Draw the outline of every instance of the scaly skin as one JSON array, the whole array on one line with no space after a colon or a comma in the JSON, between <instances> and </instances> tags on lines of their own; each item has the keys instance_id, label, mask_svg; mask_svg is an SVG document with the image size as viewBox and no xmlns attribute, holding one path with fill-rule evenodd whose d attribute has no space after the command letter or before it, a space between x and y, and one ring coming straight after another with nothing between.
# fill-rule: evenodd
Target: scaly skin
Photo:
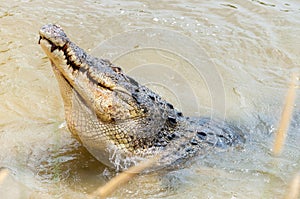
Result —
<instances>
[{"instance_id":1,"label":"scaly skin","mask_svg":"<svg viewBox=\"0 0 300 199\"><path fill-rule=\"evenodd\" d=\"M70 41L62 29L58 25L47 24L40 29L40 38L39 43L49 58L55 75L59 84L60 90L64 103L66 121L69 129L98 160L110 167L120 170L125 169L144 159L159 154L159 159L153 168L158 168L177 165L193 156L206 153L212 149L221 149L241 143L245 140L239 129L227 124L210 120L206 118L195 118L185 117L170 104L146 87L129 77L118 67L106 60L93 57Z\"/></svg>"}]
</instances>

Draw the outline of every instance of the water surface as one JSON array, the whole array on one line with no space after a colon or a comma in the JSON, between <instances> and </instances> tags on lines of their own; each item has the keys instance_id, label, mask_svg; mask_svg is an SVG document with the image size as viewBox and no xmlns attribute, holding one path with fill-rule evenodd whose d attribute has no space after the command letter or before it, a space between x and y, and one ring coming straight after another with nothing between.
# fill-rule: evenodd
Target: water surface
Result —
<instances>
[{"instance_id":1,"label":"water surface","mask_svg":"<svg viewBox=\"0 0 300 199\"><path fill-rule=\"evenodd\" d=\"M114 173L95 160L70 134L65 126L62 102L56 81L48 60L38 45L38 31L41 26L48 23L58 23L63 27L70 38L80 46L95 55L111 59L136 79L150 87L172 103L186 115L201 116L216 116L232 121L237 125L243 125L247 131L248 139L243 149L213 154L199 158L188 167L160 175L155 174L140 176L116 191L111 197L116 198L282 198L292 177L300 170L299 97L296 101L294 114L283 153L280 157L274 159L271 152L274 134L281 112L283 102L291 74L299 71L300 57L300 4L294 0L282 1L271 0L267 2L259 1L165 1L158 3L151 1L86 1L82 2L62 1L13 0L0 2L0 119L0 167L9 169L10 175L0 185L0 198L83 198L107 181ZM141 31L135 38L128 37L128 32L132 31L136 33L137 28ZM144 40L147 33L147 38L154 38L155 45ZM173 36L162 41L164 33ZM163 34L157 33L163 29ZM109 41L117 42L112 45Z\"/></svg>"}]
</instances>

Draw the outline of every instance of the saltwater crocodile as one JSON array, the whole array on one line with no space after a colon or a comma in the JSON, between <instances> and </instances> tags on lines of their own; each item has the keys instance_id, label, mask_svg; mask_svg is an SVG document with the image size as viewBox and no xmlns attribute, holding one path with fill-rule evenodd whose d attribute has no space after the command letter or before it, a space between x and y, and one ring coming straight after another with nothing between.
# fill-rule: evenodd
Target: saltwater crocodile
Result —
<instances>
[{"instance_id":1,"label":"saltwater crocodile","mask_svg":"<svg viewBox=\"0 0 300 199\"><path fill-rule=\"evenodd\" d=\"M165 167L178 164L196 155L205 154L211 150L227 148L243 142L244 138L239 128L233 126L227 123L213 121L208 118L200 118L186 117L158 95L146 87L140 84L123 72L121 68L104 59L96 58L88 54L71 41L66 35L61 27L57 25L49 24L42 27L39 32L40 36L39 43L49 58L59 85L64 104L66 121L69 129L99 161L110 167L118 169L124 169L140 161L158 154L160 158L156 163L155 168Z\"/></svg>"}]
</instances>

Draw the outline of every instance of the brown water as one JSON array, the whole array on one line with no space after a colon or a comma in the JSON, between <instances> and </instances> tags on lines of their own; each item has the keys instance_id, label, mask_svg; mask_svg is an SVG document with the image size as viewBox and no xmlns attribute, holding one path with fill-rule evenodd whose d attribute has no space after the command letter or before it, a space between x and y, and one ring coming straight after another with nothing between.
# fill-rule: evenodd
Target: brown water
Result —
<instances>
[{"instance_id":1,"label":"brown water","mask_svg":"<svg viewBox=\"0 0 300 199\"><path fill-rule=\"evenodd\" d=\"M189 167L161 175L152 174L138 177L115 192L111 198L282 198L293 175L300 171L300 115L299 111L300 97L296 102L294 115L283 153L279 158L272 157L273 135L277 125L290 74L299 71L300 57L300 4L296 0L280 1L271 0L267 2L257 1L165 1L157 3L152 1L72 1L57 1L12 0L0 2L0 119L0 167L9 169L10 175L0 185L0 198L82 198L104 184L113 172L108 170L94 159L77 141L72 138L65 126L62 102L49 62L38 45L38 31L41 26L48 23L58 23L63 27L70 38L79 45L93 54L112 59L131 75L158 92L173 103L187 115L217 115L247 128L248 138L245 149L213 154L206 157L200 157Z\"/></svg>"}]
</instances>

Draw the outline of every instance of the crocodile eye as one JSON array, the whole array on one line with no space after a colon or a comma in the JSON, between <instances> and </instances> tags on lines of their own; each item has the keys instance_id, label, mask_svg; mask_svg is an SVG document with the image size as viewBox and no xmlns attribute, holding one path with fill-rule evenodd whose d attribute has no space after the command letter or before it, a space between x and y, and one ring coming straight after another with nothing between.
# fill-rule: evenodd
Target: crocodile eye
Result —
<instances>
[{"instance_id":1,"label":"crocodile eye","mask_svg":"<svg viewBox=\"0 0 300 199\"><path fill-rule=\"evenodd\" d=\"M113 70L114 71L117 73L123 72L122 71L122 69L120 67L112 66L111 67Z\"/></svg>"}]
</instances>

